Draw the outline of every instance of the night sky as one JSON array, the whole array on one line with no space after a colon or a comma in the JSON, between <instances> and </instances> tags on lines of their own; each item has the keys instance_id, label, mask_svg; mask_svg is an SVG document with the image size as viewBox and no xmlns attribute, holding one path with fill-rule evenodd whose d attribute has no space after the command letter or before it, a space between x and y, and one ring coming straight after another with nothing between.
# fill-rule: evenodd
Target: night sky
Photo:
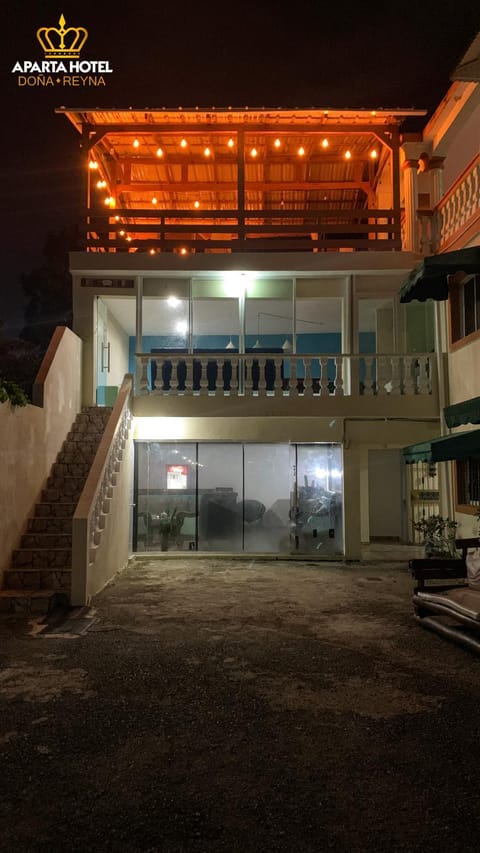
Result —
<instances>
[{"instance_id":1,"label":"night sky","mask_svg":"<svg viewBox=\"0 0 480 853\"><path fill-rule=\"evenodd\" d=\"M450 86L449 75L480 28L479 0L403 0L399 4L376 2L341 3L325 0L281 2L216 2L144 2L118 3L80 2L0 2L2 43L2 96L3 104L1 177L2 195L2 269L0 318L10 323L18 318L21 304L20 274L38 265L47 232L78 221L81 207L78 136L66 118L53 114L56 106L216 107L418 107L433 111ZM89 34L81 59L108 59L113 70L104 88L20 88L11 70L16 61L44 59L35 35L38 27L56 25L62 12L70 25L87 27Z\"/></svg>"}]
</instances>

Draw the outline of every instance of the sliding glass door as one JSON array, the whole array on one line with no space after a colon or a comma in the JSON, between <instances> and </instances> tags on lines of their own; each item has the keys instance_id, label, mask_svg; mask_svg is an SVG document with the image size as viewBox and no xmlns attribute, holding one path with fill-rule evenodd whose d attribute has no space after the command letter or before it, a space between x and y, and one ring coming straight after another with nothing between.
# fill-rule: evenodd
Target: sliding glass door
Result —
<instances>
[{"instance_id":1,"label":"sliding glass door","mask_svg":"<svg viewBox=\"0 0 480 853\"><path fill-rule=\"evenodd\" d=\"M325 444L211 443L167 443L148 441L135 443L135 506L133 548L140 551L173 551L198 550L203 552L299 554L343 554L343 531L342 512L343 502L342 451L339 445Z\"/></svg>"}]
</instances>

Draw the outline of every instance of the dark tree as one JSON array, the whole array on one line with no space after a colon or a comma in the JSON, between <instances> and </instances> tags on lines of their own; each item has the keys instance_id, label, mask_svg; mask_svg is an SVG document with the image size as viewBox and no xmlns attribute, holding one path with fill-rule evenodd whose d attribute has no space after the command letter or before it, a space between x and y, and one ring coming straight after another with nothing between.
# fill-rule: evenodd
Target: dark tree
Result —
<instances>
[{"instance_id":1,"label":"dark tree","mask_svg":"<svg viewBox=\"0 0 480 853\"><path fill-rule=\"evenodd\" d=\"M22 287L26 297L25 314L25 325L21 334L22 338L46 347L56 326L61 325L71 326L72 318L72 281L69 269L69 252L78 249L79 245L78 227L66 228L57 233L48 235L43 251L44 260L41 266L22 276Z\"/></svg>"}]
</instances>

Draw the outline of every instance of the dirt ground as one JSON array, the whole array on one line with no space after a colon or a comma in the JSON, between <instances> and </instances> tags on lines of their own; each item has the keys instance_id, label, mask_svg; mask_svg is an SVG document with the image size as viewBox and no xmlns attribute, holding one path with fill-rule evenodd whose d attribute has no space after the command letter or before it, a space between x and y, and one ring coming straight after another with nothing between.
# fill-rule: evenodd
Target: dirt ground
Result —
<instances>
[{"instance_id":1,"label":"dirt ground","mask_svg":"<svg viewBox=\"0 0 480 853\"><path fill-rule=\"evenodd\" d=\"M419 627L414 621L410 602L412 583L405 564L391 563L350 566L330 563L177 559L137 561L96 598L88 612L75 612L60 620L0 615L0 811L3 851L118 851L154 853L296 851L418 851L468 853L480 847L480 815L478 790L480 659Z\"/></svg>"}]
</instances>

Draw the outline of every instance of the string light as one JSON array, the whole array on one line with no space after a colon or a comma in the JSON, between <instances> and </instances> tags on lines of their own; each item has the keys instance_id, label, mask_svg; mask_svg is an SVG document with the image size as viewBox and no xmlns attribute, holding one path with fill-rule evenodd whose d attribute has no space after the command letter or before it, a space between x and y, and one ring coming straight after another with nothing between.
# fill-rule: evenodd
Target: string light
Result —
<instances>
[{"instance_id":1,"label":"string light","mask_svg":"<svg viewBox=\"0 0 480 853\"><path fill-rule=\"evenodd\" d=\"M123 229L118 232L120 236L125 236L125 232Z\"/></svg>"},{"instance_id":2,"label":"string light","mask_svg":"<svg viewBox=\"0 0 480 853\"><path fill-rule=\"evenodd\" d=\"M204 150L204 152L203 152L205 157L210 157L211 153L211 149L207 146Z\"/></svg>"},{"instance_id":3,"label":"string light","mask_svg":"<svg viewBox=\"0 0 480 853\"><path fill-rule=\"evenodd\" d=\"M324 149L328 148L329 146L329 142L327 138L324 138L321 144Z\"/></svg>"},{"instance_id":4,"label":"string light","mask_svg":"<svg viewBox=\"0 0 480 853\"><path fill-rule=\"evenodd\" d=\"M158 147L156 151L156 156L160 158L164 156L163 155L164 153L162 148L160 147Z\"/></svg>"},{"instance_id":5,"label":"string light","mask_svg":"<svg viewBox=\"0 0 480 853\"><path fill-rule=\"evenodd\" d=\"M194 207L198 209L200 206L200 202L197 200L195 200L194 205Z\"/></svg>"},{"instance_id":6,"label":"string light","mask_svg":"<svg viewBox=\"0 0 480 853\"><path fill-rule=\"evenodd\" d=\"M370 155L371 159L377 159L378 155L377 151L374 149L371 150Z\"/></svg>"},{"instance_id":7,"label":"string light","mask_svg":"<svg viewBox=\"0 0 480 853\"><path fill-rule=\"evenodd\" d=\"M250 153L251 157L255 158L257 155L257 150L254 146L250 151Z\"/></svg>"},{"instance_id":8,"label":"string light","mask_svg":"<svg viewBox=\"0 0 480 853\"><path fill-rule=\"evenodd\" d=\"M298 155L302 157L305 153L305 150L303 146L300 146L298 149Z\"/></svg>"},{"instance_id":9,"label":"string light","mask_svg":"<svg viewBox=\"0 0 480 853\"><path fill-rule=\"evenodd\" d=\"M131 236L127 236L126 239L126 241L130 242L132 241L132 237Z\"/></svg>"},{"instance_id":10,"label":"string light","mask_svg":"<svg viewBox=\"0 0 480 853\"><path fill-rule=\"evenodd\" d=\"M187 142L185 138L182 138L180 142L180 147L184 149L187 147Z\"/></svg>"},{"instance_id":11,"label":"string light","mask_svg":"<svg viewBox=\"0 0 480 853\"><path fill-rule=\"evenodd\" d=\"M281 140L278 138L276 138L274 142L274 146L277 148L279 148L281 145Z\"/></svg>"},{"instance_id":12,"label":"string light","mask_svg":"<svg viewBox=\"0 0 480 853\"><path fill-rule=\"evenodd\" d=\"M95 160L90 160L88 164L90 170L97 170L99 167L99 165L97 161Z\"/></svg>"},{"instance_id":13,"label":"string light","mask_svg":"<svg viewBox=\"0 0 480 853\"><path fill-rule=\"evenodd\" d=\"M98 189L102 189L106 187L107 185L106 181L104 180L99 180L96 185Z\"/></svg>"},{"instance_id":14,"label":"string light","mask_svg":"<svg viewBox=\"0 0 480 853\"><path fill-rule=\"evenodd\" d=\"M154 255L155 253L155 249L153 248L152 247L149 251L150 255Z\"/></svg>"},{"instance_id":15,"label":"string light","mask_svg":"<svg viewBox=\"0 0 480 853\"><path fill-rule=\"evenodd\" d=\"M234 146L234 140L233 138L229 138L227 144L229 148L233 148Z\"/></svg>"},{"instance_id":16,"label":"string light","mask_svg":"<svg viewBox=\"0 0 480 853\"><path fill-rule=\"evenodd\" d=\"M140 144L139 139L135 137L132 144L135 149L139 148Z\"/></svg>"},{"instance_id":17,"label":"string light","mask_svg":"<svg viewBox=\"0 0 480 853\"><path fill-rule=\"evenodd\" d=\"M185 255L187 254L187 249L184 247L183 246L180 250L180 254Z\"/></svg>"},{"instance_id":18,"label":"string light","mask_svg":"<svg viewBox=\"0 0 480 853\"><path fill-rule=\"evenodd\" d=\"M351 155L352 157L350 150L347 150L344 155L347 160L351 159Z\"/></svg>"},{"instance_id":19,"label":"string light","mask_svg":"<svg viewBox=\"0 0 480 853\"><path fill-rule=\"evenodd\" d=\"M151 203L154 205L156 205L158 200L157 200L156 196L153 196L151 200Z\"/></svg>"}]
</instances>

